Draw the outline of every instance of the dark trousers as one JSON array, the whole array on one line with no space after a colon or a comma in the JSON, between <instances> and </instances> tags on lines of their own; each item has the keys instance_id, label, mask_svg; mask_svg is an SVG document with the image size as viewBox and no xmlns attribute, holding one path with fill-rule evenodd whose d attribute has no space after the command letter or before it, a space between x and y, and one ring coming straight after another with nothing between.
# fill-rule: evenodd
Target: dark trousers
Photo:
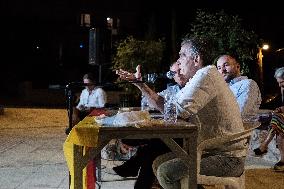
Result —
<instances>
[{"instance_id":1,"label":"dark trousers","mask_svg":"<svg viewBox=\"0 0 284 189\"><path fill-rule=\"evenodd\" d=\"M170 152L170 149L159 139L144 139L140 140L130 139L122 139L122 142L128 145L133 146L139 146L135 155L125 162L127 164L133 168L134 166L138 169L140 168L139 174L134 186L134 189L151 189L154 181L155 180L155 176L152 169L152 164L156 157L165 153ZM178 144L181 145L182 143L182 139L175 139Z\"/></svg>"}]
</instances>

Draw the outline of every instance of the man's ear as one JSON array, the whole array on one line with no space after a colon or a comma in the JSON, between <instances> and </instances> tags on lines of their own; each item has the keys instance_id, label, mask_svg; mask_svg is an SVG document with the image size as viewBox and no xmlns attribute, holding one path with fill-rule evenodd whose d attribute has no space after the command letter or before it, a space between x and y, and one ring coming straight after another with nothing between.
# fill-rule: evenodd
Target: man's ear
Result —
<instances>
[{"instance_id":1,"label":"man's ear","mask_svg":"<svg viewBox=\"0 0 284 189\"><path fill-rule=\"evenodd\" d=\"M237 62L236 67L239 73L241 73L241 67L239 63L238 64Z\"/></svg>"},{"instance_id":2,"label":"man's ear","mask_svg":"<svg viewBox=\"0 0 284 189\"><path fill-rule=\"evenodd\" d=\"M199 67L202 66L200 59L200 57L201 56L197 55L195 57L194 55L193 62L194 60L194 65L195 67Z\"/></svg>"},{"instance_id":3,"label":"man's ear","mask_svg":"<svg viewBox=\"0 0 284 189\"><path fill-rule=\"evenodd\" d=\"M239 63L238 64L237 62L237 67L240 71L241 67Z\"/></svg>"}]
</instances>

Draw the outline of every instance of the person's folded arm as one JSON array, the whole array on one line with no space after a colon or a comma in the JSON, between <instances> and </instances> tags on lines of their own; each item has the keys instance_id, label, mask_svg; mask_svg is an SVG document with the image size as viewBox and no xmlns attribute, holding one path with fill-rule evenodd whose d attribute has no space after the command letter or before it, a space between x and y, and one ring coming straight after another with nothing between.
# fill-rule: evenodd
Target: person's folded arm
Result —
<instances>
[{"instance_id":1,"label":"person's folded arm","mask_svg":"<svg viewBox=\"0 0 284 189\"><path fill-rule=\"evenodd\" d=\"M142 93L142 95L146 97L148 100L149 105L154 108L160 111L161 112L163 112L164 108L164 98L157 94L157 93L144 83L135 83L134 85L138 87L138 88Z\"/></svg>"}]
</instances>

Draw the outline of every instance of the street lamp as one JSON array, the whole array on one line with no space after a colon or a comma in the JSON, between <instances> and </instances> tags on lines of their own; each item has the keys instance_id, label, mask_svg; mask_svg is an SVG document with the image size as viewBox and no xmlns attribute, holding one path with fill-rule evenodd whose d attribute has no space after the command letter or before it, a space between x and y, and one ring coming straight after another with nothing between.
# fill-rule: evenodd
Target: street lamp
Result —
<instances>
[{"instance_id":1,"label":"street lamp","mask_svg":"<svg viewBox=\"0 0 284 189\"><path fill-rule=\"evenodd\" d=\"M262 63L263 55L262 50L266 50L269 49L269 45L267 44L263 44L263 46L258 48L257 58L258 62L259 72L259 79L262 86L263 83L263 61Z\"/></svg>"},{"instance_id":2,"label":"street lamp","mask_svg":"<svg viewBox=\"0 0 284 189\"><path fill-rule=\"evenodd\" d=\"M257 55L258 63L260 67L261 69L262 67L262 63L263 55L262 50L266 50L269 49L269 45L268 44L264 44L263 46L258 48L258 54Z\"/></svg>"}]
</instances>

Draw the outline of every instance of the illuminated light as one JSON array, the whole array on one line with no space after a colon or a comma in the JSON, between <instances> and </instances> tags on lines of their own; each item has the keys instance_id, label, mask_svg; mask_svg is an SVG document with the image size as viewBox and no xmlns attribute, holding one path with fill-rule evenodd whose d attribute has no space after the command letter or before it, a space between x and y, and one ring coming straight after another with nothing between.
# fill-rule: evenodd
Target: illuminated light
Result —
<instances>
[{"instance_id":1,"label":"illuminated light","mask_svg":"<svg viewBox=\"0 0 284 189\"><path fill-rule=\"evenodd\" d=\"M107 27L110 29L112 29L113 25L113 18L109 17L107 17Z\"/></svg>"},{"instance_id":2,"label":"illuminated light","mask_svg":"<svg viewBox=\"0 0 284 189\"><path fill-rule=\"evenodd\" d=\"M82 44L81 43L79 47L82 48L85 46Z\"/></svg>"},{"instance_id":3,"label":"illuminated light","mask_svg":"<svg viewBox=\"0 0 284 189\"><path fill-rule=\"evenodd\" d=\"M269 45L268 44L264 44L262 48L264 50L265 50L269 49Z\"/></svg>"},{"instance_id":4,"label":"illuminated light","mask_svg":"<svg viewBox=\"0 0 284 189\"><path fill-rule=\"evenodd\" d=\"M81 18L80 23L81 21L80 25L83 26L90 27L91 23L91 15L89 14L81 14Z\"/></svg>"},{"instance_id":5,"label":"illuminated light","mask_svg":"<svg viewBox=\"0 0 284 189\"><path fill-rule=\"evenodd\" d=\"M284 48L279 48L281 49L277 49L276 52L280 52L280 51L284 50Z\"/></svg>"},{"instance_id":6,"label":"illuminated light","mask_svg":"<svg viewBox=\"0 0 284 189\"><path fill-rule=\"evenodd\" d=\"M39 49L41 47L37 46L36 45L36 49Z\"/></svg>"}]
</instances>

